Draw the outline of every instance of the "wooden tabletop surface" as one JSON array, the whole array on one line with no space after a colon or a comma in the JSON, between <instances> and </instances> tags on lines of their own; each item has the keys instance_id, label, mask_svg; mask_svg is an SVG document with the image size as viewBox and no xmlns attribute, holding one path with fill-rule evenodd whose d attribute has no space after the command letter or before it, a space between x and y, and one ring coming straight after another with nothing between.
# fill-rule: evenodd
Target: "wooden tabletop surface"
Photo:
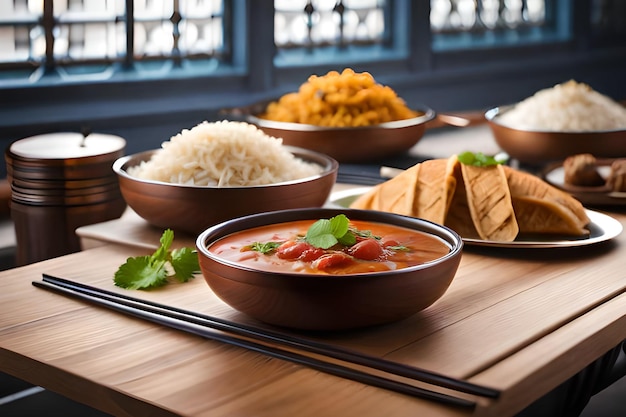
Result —
<instances>
[{"instance_id":1,"label":"wooden tabletop surface","mask_svg":"<svg viewBox=\"0 0 626 417\"><path fill-rule=\"evenodd\" d=\"M626 282L623 263L626 256L626 232L611 241L579 248L543 249L518 249L466 247L456 278L444 296L429 308L399 323L357 331L308 336L408 365L420 367L501 390L502 394L497 400L465 396L478 401L474 411L447 406L351 381L268 356L156 325L34 287L31 281L40 280L42 273L60 276L110 290L245 323L254 322L219 301L200 276L186 284L172 284L155 291L126 291L113 286L113 273L128 257L148 253L160 233L130 214L103 226L89 229L84 237L91 248L81 252L0 273L0 370L117 416L160 415L213 416L253 415L258 416L308 416L331 415L354 416L395 416L416 415L441 416L506 416L515 414L568 379L626 339ZM193 241L191 237L177 236L176 245L186 245ZM610 211L609 215L626 225L626 215ZM107 233L124 244L108 241Z\"/></svg>"},{"instance_id":2,"label":"wooden tabletop surface","mask_svg":"<svg viewBox=\"0 0 626 417\"><path fill-rule=\"evenodd\" d=\"M0 363L3 371L116 415L173 414L201 416L216 415L379 415L381 403L389 416L428 411L429 415L469 415L468 412L349 381L297 365L134 319L33 287L30 283L46 272L111 290L129 293L113 286L112 276L127 257L150 252L140 247L108 244L85 251L0 273ZM511 415L568 379L623 340L626 334L626 281L623 277L623 260L626 255L626 233L612 241L584 248L525 250L466 247L458 273L446 294L430 308L404 321L372 329L318 337L329 342L502 390L502 397L495 401L480 399L475 415ZM156 291L133 291L131 295L238 321L249 321L216 298L200 276L189 283L168 286ZM127 230L124 218L106 228L121 235ZM611 214L625 224L626 215ZM144 225L147 237L156 231ZM177 243L189 243L182 237Z\"/></svg>"}]
</instances>

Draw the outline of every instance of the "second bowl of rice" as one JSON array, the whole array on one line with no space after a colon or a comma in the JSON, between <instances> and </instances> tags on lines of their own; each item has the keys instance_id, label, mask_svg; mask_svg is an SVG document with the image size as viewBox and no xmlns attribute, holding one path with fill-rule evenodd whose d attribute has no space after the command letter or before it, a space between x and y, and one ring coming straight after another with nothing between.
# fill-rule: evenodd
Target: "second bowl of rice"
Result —
<instances>
[{"instance_id":1,"label":"second bowl of rice","mask_svg":"<svg viewBox=\"0 0 626 417\"><path fill-rule=\"evenodd\" d=\"M146 151L117 159L112 168L118 175L121 192L129 207L150 224L160 228L167 228L195 235L213 224L244 215L294 208L321 207L326 201L335 183L338 167L337 161L326 155L305 149L283 145L281 139L269 136L253 125L243 122L220 121L211 123L204 122L190 129L185 129L162 144L160 149Z\"/></svg>"},{"instance_id":2,"label":"second bowl of rice","mask_svg":"<svg viewBox=\"0 0 626 417\"><path fill-rule=\"evenodd\" d=\"M585 84L572 80L540 91L514 105L497 107L488 111L485 115L498 145L513 158L521 162L535 165L563 159L575 154L590 153L597 157L613 158L626 156L626 108L609 97L601 94Z\"/></svg>"}]
</instances>

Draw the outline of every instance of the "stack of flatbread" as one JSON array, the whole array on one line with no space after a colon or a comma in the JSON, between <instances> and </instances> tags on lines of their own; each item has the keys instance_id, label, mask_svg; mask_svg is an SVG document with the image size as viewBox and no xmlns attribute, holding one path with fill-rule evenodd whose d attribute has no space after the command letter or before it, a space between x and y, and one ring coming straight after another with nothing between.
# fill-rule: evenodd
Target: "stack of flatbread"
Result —
<instances>
[{"instance_id":1,"label":"stack of flatbread","mask_svg":"<svg viewBox=\"0 0 626 417\"><path fill-rule=\"evenodd\" d=\"M433 159L415 165L357 198L349 207L353 208L384 211L426 219L449 227L465 238L474 238L492 241L513 241L521 234L552 234L582 236L589 234L586 228L590 221L581 203L570 195L554 187L535 176L503 165L475 166L460 163L455 155L447 159Z\"/></svg>"}]
</instances>

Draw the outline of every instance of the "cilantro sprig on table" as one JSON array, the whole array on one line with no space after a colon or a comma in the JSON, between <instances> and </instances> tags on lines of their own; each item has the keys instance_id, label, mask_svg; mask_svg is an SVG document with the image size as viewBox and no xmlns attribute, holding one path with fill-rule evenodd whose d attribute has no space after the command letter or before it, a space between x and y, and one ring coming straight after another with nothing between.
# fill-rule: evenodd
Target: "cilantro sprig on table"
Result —
<instances>
[{"instance_id":1,"label":"cilantro sprig on table","mask_svg":"<svg viewBox=\"0 0 626 417\"><path fill-rule=\"evenodd\" d=\"M118 268L114 276L114 285L127 289L148 289L162 286L168 283L168 278L174 278L181 282L186 282L193 278L195 274L200 272L197 254L195 249L187 247L178 249L170 250L174 237L174 232L170 229L166 229L160 239L160 247L151 255L141 256L128 258L126 262Z\"/></svg>"}]
</instances>

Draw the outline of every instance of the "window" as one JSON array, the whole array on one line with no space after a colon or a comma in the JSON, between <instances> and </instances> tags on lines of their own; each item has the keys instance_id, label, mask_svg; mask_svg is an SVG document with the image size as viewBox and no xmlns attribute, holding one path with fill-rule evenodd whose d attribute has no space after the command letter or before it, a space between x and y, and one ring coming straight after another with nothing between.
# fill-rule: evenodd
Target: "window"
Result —
<instances>
[{"instance_id":1,"label":"window","mask_svg":"<svg viewBox=\"0 0 626 417\"><path fill-rule=\"evenodd\" d=\"M301 48L313 49L328 46L346 47L350 45L370 45L383 43L387 37L388 31L384 20L389 14L390 2L373 0L346 0L342 1L330 0L313 1L309 0L274 0L275 14L274 41L278 49Z\"/></svg>"},{"instance_id":2,"label":"window","mask_svg":"<svg viewBox=\"0 0 626 417\"><path fill-rule=\"evenodd\" d=\"M408 103L426 104L438 111L485 108L523 98L533 91L571 78L590 83L596 89L618 99L626 99L626 85L622 80L626 69L626 2L620 0L165 0L0 0L0 143L4 145L17 138L50 131L90 129L117 134L129 138L129 151L158 146L163 139L202 120L221 118L219 110L276 97L299 86L310 75L351 67L357 71L369 71L380 81L397 89Z\"/></svg>"},{"instance_id":3,"label":"window","mask_svg":"<svg viewBox=\"0 0 626 417\"><path fill-rule=\"evenodd\" d=\"M232 58L233 34L232 7L243 7L245 3L226 0L0 0L5 13L0 24L0 68L5 78L10 75L21 75L34 82L47 72L54 71L69 81L74 77L108 79L113 72L133 69L145 77L167 77L167 70L184 68L192 74L194 69L206 73L220 64L228 64ZM307 66L314 62L322 64L343 61L370 61L392 59L409 55L410 32L401 30L410 27L410 18L415 17L414 25L428 24L431 32L433 50L469 49L503 43L513 44L521 41L544 42L556 33L566 36L555 17L558 0L431 0L429 11L421 7L419 15L405 13L407 9L418 8L408 0L275 0L273 19L273 63L276 67ZM606 12L610 12L606 2L596 2L593 26L605 28Z\"/></svg>"},{"instance_id":4,"label":"window","mask_svg":"<svg viewBox=\"0 0 626 417\"><path fill-rule=\"evenodd\" d=\"M397 45L394 41L390 27L393 0L295 0L275 0L275 12L274 41L276 47L276 53L273 63L278 67L301 66L311 62L330 63L340 60L355 60L380 59L397 50Z\"/></svg>"},{"instance_id":5,"label":"window","mask_svg":"<svg viewBox=\"0 0 626 417\"><path fill-rule=\"evenodd\" d=\"M571 34L557 18L555 11L558 1L552 0L510 0L506 1L490 0L431 0L430 22L433 35L433 46L434 50L457 49L471 49L482 48L496 45L500 46L524 43L541 43L559 37L564 40ZM561 14L567 13L567 8L565 3L558 8Z\"/></svg>"},{"instance_id":6,"label":"window","mask_svg":"<svg viewBox=\"0 0 626 417\"><path fill-rule=\"evenodd\" d=\"M449 67L458 68L459 59L467 59L467 51L513 50L525 45L543 45L559 43L565 47L573 41L605 46L621 46L625 38L626 4L618 0L433 0L427 2L404 0L48 0L0 0L0 86L34 86L67 82L161 80L248 73L247 89L259 91L278 85L282 76L290 84L307 71L342 66L372 66L384 73L413 73L417 76ZM587 32L575 34L576 27Z\"/></svg>"},{"instance_id":7,"label":"window","mask_svg":"<svg viewBox=\"0 0 626 417\"><path fill-rule=\"evenodd\" d=\"M469 0L431 0L430 20L433 31L438 33L447 32L486 32L491 30L514 29L526 28L541 25L546 22L546 2L542 0L514 0L506 2L502 2L495 0L483 0L479 1Z\"/></svg>"},{"instance_id":8,"label":"window","mask_svg":"<svg viewBox=\"0 0 626 417\"><path fill-rule=\"evenodd\" d=\"M108 78L114 70L133 66L140 71L161 73L164 67L179 66L196 61L203 61L202 65L211 67L212 61L229 57L225 33L232 24L224 17L229 15L222 0L171 1L145 0L46 0L42 1L22 0L0 0L3 16L0 25L0 70L17 70L12 74L20 74L35 82L47 71L53 70L67 80L74 77L91 78Z\"/></svg>"}]
</instances>

